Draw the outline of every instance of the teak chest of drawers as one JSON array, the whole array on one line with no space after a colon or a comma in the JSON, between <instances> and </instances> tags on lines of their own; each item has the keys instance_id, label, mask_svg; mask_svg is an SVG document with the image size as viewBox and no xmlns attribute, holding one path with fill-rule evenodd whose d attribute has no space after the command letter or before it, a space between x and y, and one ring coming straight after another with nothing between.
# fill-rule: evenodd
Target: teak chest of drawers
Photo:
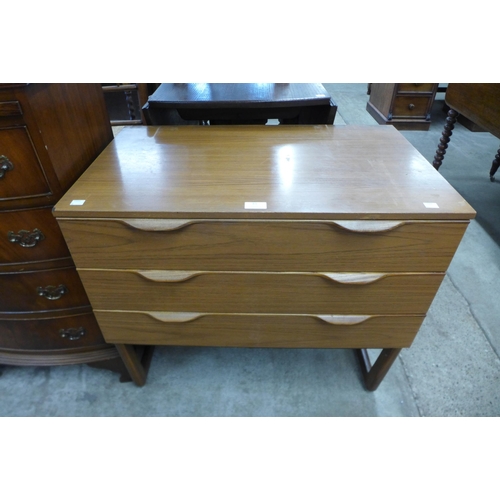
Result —
<instances>
[{"instance_id":1,"label":"teak chest of drawers","mask_svg":"<svg viewBox=\"0 0 500 500\"><path fill-rule=\"evenodd\" d=\"M256 347L339 348L359 349L367 388L375 390L399 352L412 343L471 218L476 213L433 167L392 127L322 126L146 127L125 128L55 207L55 213L106 341L117 346L139 385L146 381L130 344ZM366 356L366 348L384 349L372 368Z\"/></svg>"}]
</instances>

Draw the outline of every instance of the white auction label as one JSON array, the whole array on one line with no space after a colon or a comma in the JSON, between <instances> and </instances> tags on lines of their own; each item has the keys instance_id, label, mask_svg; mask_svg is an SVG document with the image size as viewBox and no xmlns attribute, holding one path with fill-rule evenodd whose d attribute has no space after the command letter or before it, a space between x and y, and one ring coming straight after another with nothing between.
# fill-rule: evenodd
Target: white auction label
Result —
<instances>
[{"instance_id":1,"label":"white auction label","mask_svg":"<svg viewBox=\"0 0 500 500\"><path fill-rule=\"evenodd\" d=\"M425 202L423 203L426 208L439 208L439 205L436 203L427 203Z\"/></svg>"},{"instance_id":2,"label":"white auction label","mask_svg":"<svg viewBox=\"0 0 500 500\"><path fill-rule=\"evenodd\" d=\"M246 209L267 209L267 202L245 202L244 207Z\"/></svg>"},{"instance_id":3,"label":"white auction label","mask_svg":"<svg viewBox=\"0 0 500 500\"><path fill-rule=\"evenodd\" d=\"M71 205L82 205L84 204L86 200L72 200L70 204Z\"/></svg>"}]
</instances>

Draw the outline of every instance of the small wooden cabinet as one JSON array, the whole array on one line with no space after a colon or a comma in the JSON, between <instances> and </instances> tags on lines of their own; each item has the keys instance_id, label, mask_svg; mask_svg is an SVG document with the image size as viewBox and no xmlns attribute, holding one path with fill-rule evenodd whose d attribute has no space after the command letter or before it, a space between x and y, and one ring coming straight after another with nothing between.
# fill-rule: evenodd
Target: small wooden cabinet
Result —
<instances>
[{"instance_id":1,"label":"small wooden cabinet","mask_svg":"<svg viewBox=\"0 0 500 500\"><path fill-rule=\"evenodd\" d=\"M431 110L439 84L431 83L371 83L369 86L369 93L370 97L367 106L367 110L375 119L379 124L390 124L401 130L428 130L431 122Z\"/></svg>"},{"instance_id":2,"label":"small wooden cabinet","mask_svg":"<svg viewBox=\"0 0 500 500\"><path fill-rule=\"evenodd\" d=\"M57 365L83 363L120 372L125 380L130 377L115 347L105 342L59 227L52 215L53 206L65 192L113 139L102 91L100 84L0 84L0 364L21 365Z\"/></svg>"},{"instance_id":3,"label":"small wooden cabinet","mask_svg":"<svg viewBox=\"0 0 500 500\"><path fill-rule=\"evenodd\" d=\"M56 206L54 213L68 244L106 340L122 347L130 344L294 348L359 348L368 389L375 389L402 347L410 347L474 211L432 166L393 127L319 126L287 127L248 126L228 127L126 127ZM367 363L364 348L384 349L372 369Z\"/></svg>"}]
</instances>

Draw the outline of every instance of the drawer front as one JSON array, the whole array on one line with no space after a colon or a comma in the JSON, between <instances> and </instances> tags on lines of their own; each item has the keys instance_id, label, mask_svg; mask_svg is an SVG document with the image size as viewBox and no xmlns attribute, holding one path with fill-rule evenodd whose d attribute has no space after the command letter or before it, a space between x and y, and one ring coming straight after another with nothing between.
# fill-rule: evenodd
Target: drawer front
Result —
<instances>
[{"instance_id":1,"label":"drawer front","mask_svg":"<svg viewBox=\"0 0 500 500\"><path fill-rule=\"evenodd\" d=\"M52 194L41 164L36 153L27 129L23 127L0 129L0 206L6 202L17 199L34 197L47 196Z\"/></svg>"},{"instance_id":2,"label":"drawer front","mask_svg":"<svg viewBox=\"0 0 500 500\"><path fill-rule=\"evenodd\" d=\"M33 349L37 350L66 349L102 345L104 341L98 325L92 313L53 317L33 319L31 314L23 318L0 318L0 345L5 349Z\"/></svg>"},{"instance_id":3,"label":"drawer front","mask_svg":"<svg viewBox=\"0 0 500 500\"><path fill-rule=\"evenodd\" d=\"M416 92L429 93L434 91L438 84L430 83L399 83L397 89L400 92Z\"/></svg>"},{"instance_id":4,"label":"drawer front","mask_svg":"<svg viewBox=\"0 0 500 500\"><path fill-rule=\"evenodd\" d=\"M83 270L80 275L95 309L208 312L271 313L348 314L425 314L444 276L438 273L420 274L306 273L255 273L233 272L131 271Z\"/></svg>"},{"instance_id":5,"label":"drawer front","mask_svg":"<svg viewBox=\"0 0 500 500\"><path fill-rule=\"evenodd\" d=\"M326 348L365 348L406 347L410 346L425 316L336 316L225 314L170 313L151 313L111 311L94 311L104 336L108 342L133 344L253 347Z\"/></svg>"},{"instance_id":6,"label":"drawer front","mask_svg":"<svg viewBox=\"0 0 500 500\"><path fill-rule=\"evenodd\" d=\"M197 269L227 271L286 271L314 272L327 270L331 272L445 272L467 226L467 222L328 221L233 221L201 220L195 221L149 220L69 220L59 219L59 223L78 268L169 270Z\"/></svg>"},{"instance_id":7,"label":"drawer front","mask_svg":"<svg viewBox=\"0 0 500 500\"><path fill-rule=\"evenodd\" d=\"M69 252L59 227L51 212L51 208L42 209L0 212L0 266L21 263L25 263L58 259L69 257Z\"/></svg>"},{"instance_id":8,"label":"drawer front","mask_svg":"<svg viewBox=\"0 0 500 500\"><path fill-rule=\"evenodd\" d=\"M77 272L74 268L14 273L0 273L0 288L3 292L0 296L0 312L36 312L83 307L89 307L89 302L86 294Z\"/></svg>"},{"instance_id":9,"label":"drawer front","mask_svg":"<svg viewBox=\"0 0 500 500\"><path fill-rule=\"evenodd\" d=\"M414 117L425 118L429 111L429 108L431 101L429 97L415 96L397 96L394 100L392 110L393 118L405 116L406 117Z\"/></svg>"},{"instance_id":10,"label":"drawer front","mask_svg":"<svg viewBox=\"0 0 500 500\"><path fill-rule=\"evenodd\" d=\"M0 117L22 116L22 109L19 101L4 101L0 103Z\"/></svg>"}]
</instances>

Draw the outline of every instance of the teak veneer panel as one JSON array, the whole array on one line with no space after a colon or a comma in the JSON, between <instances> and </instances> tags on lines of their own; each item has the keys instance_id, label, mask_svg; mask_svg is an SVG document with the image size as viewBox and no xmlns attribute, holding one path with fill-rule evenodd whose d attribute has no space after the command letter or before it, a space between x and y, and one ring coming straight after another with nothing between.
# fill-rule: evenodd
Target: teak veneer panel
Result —
<instances>
[{"instance_id":1,"label":"teak veneer panel","mask_svg":"<svg viewBox=\"0 0 500 500\"><path fill-rule=\"evenodd\" d=\"M466 222L440 222L400 221L393 230L353 232L329 221L211 220L200 220L195 223L185 225L176 230L158 231L140 230L131 226L132 222L94 219L76 220L60 219L59 223L64 234L77 268L125 269L130 268L184 270L188 269L250 271L305 271L314 272L326 270L333 272L441 272L446 270L467 226Z\"/></svg>"},{"instance_id":2,"label":"teak veneer panel","mask_svg":"<svg viewBox=\"0 0 500 500\"><path fill-rule=\"evenodd\" d=\"M95 309L137 310L206 312L279 313L340 314L425 314L445 274L388 274L360 273L356 274L326 273L194 272L137 271L125 270L118 271L81 269L80 276Z\"/></svg>"},{"instance_id":3,"label":"teak veneer panel","mask_svg":"<svg viewBox=\"0 0 500 500\"><path fill-rule=\"evenodd\" d=\"M336 318L307 315L240 314L196 314L180 316L158 313L94 310L95 314L105 337L109 342L131 344L214 346L239 347L331 348L360 348L409 347L413 340L425 316L361 316L357 318L337 318L339 324L334 324Z\"/></svg>"},{"instance_id":4,"label":"teak veneer panel","mask_svg":"<svg viewBox=\"0 0 500 500\"><path fill-rule=\"evenodd\" d=\"M56 206L56 217L86 216L90 217L217 218L251 218L258 212L259 218L350 219L448 219L473 217L475 212L438 172L434 171L422 155L393 127L298 126L145 127L125 128ZM267 210L247 210L244 202L267 202ZM72 200L85 200L84 205L71 205ZM436 203L439 208L426 208L424 203Z\"/></svg>"}]
</instances>

